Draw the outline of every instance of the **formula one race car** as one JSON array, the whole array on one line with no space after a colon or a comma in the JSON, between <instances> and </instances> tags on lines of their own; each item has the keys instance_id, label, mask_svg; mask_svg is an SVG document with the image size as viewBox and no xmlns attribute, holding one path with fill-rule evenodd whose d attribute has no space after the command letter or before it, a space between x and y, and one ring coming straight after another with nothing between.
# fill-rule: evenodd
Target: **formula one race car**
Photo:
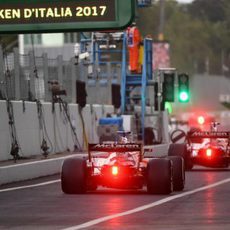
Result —
<instances>
[{"instance_id":1,"label":"formula one race car","mask_svg":"<svg viewBox=\"0 0 230 230\"><path fill-rule=\"evenodd\" d=\"M139 143L129 142L125 136L121 142L105 142L97 144L88 144L88 158L83 158L75 157L66 159L63 163L61 174L61 183L63 192L69 194L85 193L88 191L94 191L99 186L122 189L141 189L145 186L147 186L147 191L152 194L170 194L173 190L178 191L183 190L185 182L184 162L182 157L147 158L144 155L142 144Z\"/></svg>"},{"instance_id":2,"label":"formula one race car","mask_svg":"<svg viewBox=\"0 0 230 230\"><path fill-rule=\"evenodd\" d=\"M217 129L211 128L211 131L192 130L187 133L186 143L182 144L171 144L169 148L169 155L174 156L182 156L185 161L185 166L186 170L191 170L195 164L207 167L218 168L228 168L230 161L230 132L224 131L217 131Z\"/></svg>"}]
</instances>

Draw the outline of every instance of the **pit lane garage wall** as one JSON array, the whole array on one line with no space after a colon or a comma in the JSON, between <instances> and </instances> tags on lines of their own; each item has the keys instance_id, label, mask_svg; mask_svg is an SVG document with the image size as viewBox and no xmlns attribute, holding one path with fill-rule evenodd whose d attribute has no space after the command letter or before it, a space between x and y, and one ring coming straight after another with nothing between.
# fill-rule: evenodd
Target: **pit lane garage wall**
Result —
<instances>
[{"instance_id":1,"label":"pit lane garage wall","mask_svg":"<svg viewBox=\"0 0 230 230\"><path fill-rule=\"evenodd\" d=\"M77 141L71 130L71 127L62 108L58 102L53 108L52 103L42 102L42 110L44 121L42 127L39 123L37 106L36 102L32 102L12 101L13 113L13 119L16 132L14 135L20 147L19 154L22 157L28 157L42 154L41 146L43 138L46 140L49 148L49 154L51 154L68 150L73 151L76 144L78 148L85 149L86 144L83 133L82 119L80 117L77 104L68 104L68 111L71 122L76 131L77 137ZM82 110L82 115L84 122L87 139L87 141L94 143L98 142L97 126L99 118L104 116L108 113L113 113L114 109L112 105L87 105ZM12 145L12 130L9 123L9 118L7 110L7 105L6 101L0 101L0 147L0 161L12 159L10 154Z\"/></svg>"},{"instance_id":2,"label":"pit lane garage wall","mask_svg":"<svg viewBox=\"0 0 230 230\"><path fill-rule=\"evenodd\" d=\"M39 123L37 108L37 104L33 102L12 101L14 122L16 130L16 136L20 149L19 154L23 157L40 156L40 160L24 161L14 165L13 158L10 154L12 141L11 131L10 133L9 117L7 111L7 105L6 101L0 101L0 162L3 162L0 167L0 185L20 181L36 178L43 176L52 175L60 172L62 162L68 157L74 156L71 154L61 157L49 158L43 161L41 148L42 134ZM49 150L49 154L53 154L56 152L66 151L67 148L74 151L74 141L71 133L70 126L64 117L59 104L55 104L55 109L53 113L52 103L47 103L42 103L42 104L47 133L52 144L52 147L47 139L47 141L50 148ZM98 143L99 140L97 127L99 119L109 113L113 113L114 109L112 105L86 105L81 113L84 120L85 128L89 143ZM78 105L74 104L68 104L69 112L73 125L76 129L78 140L81 146L83 146L82 124L78 110ZM168 144L161 144L163 145L149 146L145 146L145 151L147 156L163 156L167 155ZM130 123L126 121L131 119L124 119L124 127L128 129L130 128ZM4 162L10 158L10 164L4 164ZM86 155L86 152L78 153L81 156Z\"/></svg>"}]
</instances>

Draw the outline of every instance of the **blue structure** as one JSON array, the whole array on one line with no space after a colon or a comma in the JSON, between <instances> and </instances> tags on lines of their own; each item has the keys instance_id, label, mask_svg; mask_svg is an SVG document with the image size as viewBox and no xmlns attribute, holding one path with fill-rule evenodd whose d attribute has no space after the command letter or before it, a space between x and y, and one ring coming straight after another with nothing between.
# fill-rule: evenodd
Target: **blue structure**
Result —
<instances>
[{"instance_id":1,"label":"blue structure","mask_svg":"<svg viewBox=\"0 0 230 230\"><path fill-rule=\"evenodd\" d=\"M145 38L144 41L144 53L143 60L142 73L140 74L132 74L128 71L127 56L126 35L124 35L123 46L122 67L122 71L121 94L121 110L122 114L126 114L130 113L129 109L131 106L131 100L141 100L141 131L140 135L142 140L144 140L144 128L146 108L146 94L147 86L151 84L152 82L152 39ZM137 87L140 87L141 93L140 97L136 96L132 97L131 95L132 91Z\"/></svg>"},{"instance_id":2,"label":"blue structure","mask_svg":"<svg viewBox=\"0 0 230 230\"><path fill-rule=\"evenodd\" d=\"M147 86L152 83L152 72L153 74L152 65L152 39L145 38L143 42L144 53L143 57L142 72L141 74L133 74L128 70L127 51L127 37L125 31L120 35L120 39L114 41L116 45L121 44L121 46L117 49L109 48L111 49L102 49L100 45L105 45L108 38L101 38L101 40L87 39L82 39L81 44L81 52L85 52L85 48L90 45L91 59L90 61L96 70L98 68L103 69L103 66L109 65L110 67L113 63L116 67L116 65L121 66L121 114L129 114L131 113L129 109L132 105L132 100L141 101L141 108L140 121L141 129L138 135L144 141L144 129L146 109L146 102ZM103 79L106 85L110 76L112 76L112 83L119 83L117 78L116 73L111 73L108 68L104 68L106 72L99 72L101 82ZM116 61L110 60L103 60L103 55L109 53L110 55L115 54L120 54L120 60ZM98 75L94 71L92 81L96 82L98 79ZM140 94L134 96L133 93L136 88L140 88Z\"/></svg>"},{"instance_id":3,"label":"blue structure","mask_svg":"<svg viewBox=\"0 0 230 230\"><path fill-rule=\"evenodd\" d=\"M138 7L147 7L151 5L152 3L152 1L150 0L137 0L137 3Z\"/></svg>"},{"instance_id":4,"label":"blue structure","mask_svg":"<svg viewBox=\"0 0 230 230\"><path fill-rule=\"evenodd\" d=\"M82 38L80 43L81 49L81 53L88 52L90 57L88 64L92 64L94 67L93 73L89 83L94 84L96 83L96 80L100 79L99 81L101 85L107 85L110 75L112 79L112 83L118 83L119 76L118 71L114 71L122 64L121 60L122 54L122 46L123 34L122 32L118 33L106 33L100 32L102 33L92 33L91 38ZM100 72L97 71L100 70Z\"/></svg>"},{"instance_id":5,"label":"blue structure","mask_svg":"<svg viewBox=\"0 0 230 230\"><path fill-rule=\"evenodd\" d=\"M104 118L100 118L99 121L99 125L115 125L117 126L119 131L123 131L123 118L121 117L108 117Z\"/></svg>"}]
</instances>

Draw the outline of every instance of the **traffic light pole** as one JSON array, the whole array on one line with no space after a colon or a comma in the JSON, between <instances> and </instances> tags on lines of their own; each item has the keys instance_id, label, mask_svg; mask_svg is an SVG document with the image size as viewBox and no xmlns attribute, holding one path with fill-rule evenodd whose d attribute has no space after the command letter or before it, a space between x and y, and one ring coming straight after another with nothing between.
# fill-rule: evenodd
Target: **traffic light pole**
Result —
<instances>
[{"instance_id":1,"label":"traffic light pole","mask_svg":"<svg viewBox=\"0 0 230 230\"><path fill-rule=\"evenodd\" d=\"M157 74L158 92L157 98L158 100L158 111L160 111L164 110L164 103L165 103L163 95L164 94L168 93L163 91L167 89L164 89L163 85L165 81L165 74L174 74L175 77L171 78L172 82L169 82L169 83L173 89L170 93L174 94L170 96L173 100L172 101L174 100L174 95L175 81L177 78L177 73L176 68L160 68L159 70L158 68ZM162 104L163 102L163 106Z\"/></svg>"},{"instance_id":2,"label":"traffic light pole","mask_svg":"<svg viewBox=\"0 0 230 230\"><path fill-rule=\"evenodd\" d=\"M163 122L162 117L162 82L163 84L162 78L163 80L162 76L163 76L161 71L157 72L157 88L158 86L157 93L158 91L157 96L157 103L158 101L157 105L158 109L157 107L158 115L158 125L159 123L158 129L158 133L159 137L158 138L159 140L163 140L162 133L163 135L162 130L162 120Z\"/></svg>"},{"instance_id":3,"label":"traffic light pole","mask_svg":"<svg viewBox=\"0 0 230 230\"><path fill-rule=\"evenodd\" d=\"M157 107L159 113L161 110L162 105L161 107L162 99L162 82L163 84L162 78L163 80L162 76L162 72L158 72L157 77L157 82L158 92L157 94L158 108Z\"/></svg>"},{"instance_id":4,"label":"traffic light pole","mask_svg":"<svg viewBox=\"0 0 230 230\"><path fill-rule=\"evenodd\" d=\"M168 141L169 141L167 136L163 135L164 133L168 133L164 130L168 128L167 121L168 121L166 111L165 113L164 105L165 101L163 99L163 92L164 74L167 73L174 73L176 79L177 77L177 75L176 68L159 68L157 72L157 81L158 89L157 98L158 104L157 108L158 114L158 122L159 126L158 129L158 133L160 137L159 139L162 139L163 143L168 143ZM174 81L173 84L174 86ZM173 92L174 94L174 91Z\"/></svg>"}]
</instances>

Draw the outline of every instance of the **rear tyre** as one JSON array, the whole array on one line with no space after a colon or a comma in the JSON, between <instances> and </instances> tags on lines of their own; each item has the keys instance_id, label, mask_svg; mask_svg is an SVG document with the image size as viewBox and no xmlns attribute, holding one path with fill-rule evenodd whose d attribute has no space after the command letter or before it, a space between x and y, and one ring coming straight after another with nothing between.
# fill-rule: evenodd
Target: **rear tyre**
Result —
<instances>
[{"instance_id":1,"label":"rear tyre","mask_svg":"<svg viewBox=\"0 0 230 230\"><path fill-rule=\"evenodd\" d=\"M183 157L185 166L185 170L187 170L187 171L192 169L194 165L192 161L190 155L189 157L189 152L187 150L186 144L170 144L168 152L168 156L178 156Z\"/></svg>"},{"instance_id":2,"label":"rear tyre","mask_svg":"<svg viewBox=\"0 0 230 230\"><path fill-rule=\"evenodd\" d=\"M86 192L87 182L87 180L86 160L79 158L75 157L73 158L69 158L64 160L62 167L61 174L61 181L62 191L67 194L79 194L84 193Z\"/></svg>"},{"instance_id":3,"label":"rear tyre","mask_svg":"<svg viewBox=\"0 0 230 230\"><path fill-rule=\"evenodd\" d=\"M148 162L147 169L147 191L152 194L170 194L173 190L172 170L172 163L170 159L165 158L163 159L153 159Z\"/></svg>"},{"instance_id":4,"label":"rear tyre","mask_svg":"<svg viewBox=\"0 0 230 230\"><path fill-rule=\"evenodd\" d=\"M184 159L181 157L175 156L171 156L168 158L172 161L173 165L173 187L174 191L182 191L184 189L185 181L185 176Z\"/></svg>"}]
</instances>

